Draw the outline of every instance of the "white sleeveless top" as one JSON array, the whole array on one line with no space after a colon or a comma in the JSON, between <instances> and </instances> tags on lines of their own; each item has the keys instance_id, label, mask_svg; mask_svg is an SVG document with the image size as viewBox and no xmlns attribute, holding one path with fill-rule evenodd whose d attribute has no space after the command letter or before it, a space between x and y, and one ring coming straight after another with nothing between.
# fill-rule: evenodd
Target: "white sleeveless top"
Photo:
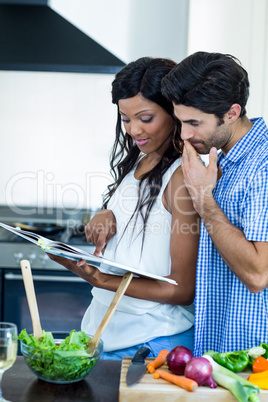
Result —
<instances>
[{"instance_id":1,"label":"white sleeveless top","mask_svg":"<svg viewBox=\"0 0 268 402\"><path fill-rule=\"evenodd\" d=\"M116 218L117 232L108 242L105 252L105 258L148 272L163 276L169 276L171 268L170 245L171 215L165 208L162 202L163 193L174 172L179 166L181 162L181 157L171 165L162 178L162 187L148 218L142 253L141 252L143 232L143 221L140 214L132 219L127 227L126 226L134 211L137 203L139 180L135 179L134 174L136 167L126 176L108 203L108 209L112 210ZM146 342L157 337L173 335L188 330L194 323L194 306L182 306L165 304L123 296L115 313L103 334L102 339L104 343L104 351L111 351L130 347L140 343ZM104 289L92 288L93 299L83 318L81 328L87 333L93 335L96 331L107 310L115 293ZM117 274L122 276L122 269Z\"/></svg>"}]
</instances>

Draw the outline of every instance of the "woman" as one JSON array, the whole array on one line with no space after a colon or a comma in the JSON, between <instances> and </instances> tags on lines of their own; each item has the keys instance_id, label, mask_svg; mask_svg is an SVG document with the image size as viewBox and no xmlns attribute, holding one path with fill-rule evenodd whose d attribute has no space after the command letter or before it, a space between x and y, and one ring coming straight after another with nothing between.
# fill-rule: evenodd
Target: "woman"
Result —
<instances>
[{"instance_id":1,"label":"woman","mask_svg":"<svg viewBox=\"0 0 268 402\"><path fill-rule=\"evenodd\" d=\"M95 215L86 228L88 240L102 247L109 238L104 253L106 258L142 270L174 279L178 286L162 281L134 277L103 335L105 359L120 359L124 356L132 356L141 345L148 345L152 351L151 356L155 356L163 348L170 350L177 345L184 345L192 349L194 316L193 305L195 286L195 272L199 234L199 220L184 184L182 171L180 166L181 158L179 128L173 117L173 105L161 95L161 80L176 64L172 60L144 57L123 68L116 76L112 86L112 101L117 105L118 117L116 128L116 137L111 158L111 170L115 179L104 198L104 210ZM94 334L104 316L121 280L122 270L116 275L108 274L88 265L83 260L78 263L60 260L66 267L86 280L93 286L93 299L82 320L82 330L90 334ZM113 225L107 234L107 227L113 220L109 216L116 218L116 231ZM99 226L104 227L105 233L97 231Z\"/></svg>"}]
</instances>

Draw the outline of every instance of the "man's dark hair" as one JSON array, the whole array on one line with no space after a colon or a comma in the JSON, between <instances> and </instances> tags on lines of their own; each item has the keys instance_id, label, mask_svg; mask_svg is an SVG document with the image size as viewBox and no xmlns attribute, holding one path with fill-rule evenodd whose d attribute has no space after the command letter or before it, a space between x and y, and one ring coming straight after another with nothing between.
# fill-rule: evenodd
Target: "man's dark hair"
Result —
<instances>
[{"instance_id":1,"label":"man's dark hair","mask_svg":"<svg viewBox=\"0 0 268 402\"><path fill-rule=\"evenodd\" d=\"M183 60L169 73L162 79L162 94L175 104L194 107L206 113L213 114L221 119L234 103L240 104L241 108L240 118L246 114L246 105L249 94L249 86L248 75L246 71L241 65L240 61L233 56L228 54L202 52L200 51L189 56Z\"/></svg>"}]
</instances>

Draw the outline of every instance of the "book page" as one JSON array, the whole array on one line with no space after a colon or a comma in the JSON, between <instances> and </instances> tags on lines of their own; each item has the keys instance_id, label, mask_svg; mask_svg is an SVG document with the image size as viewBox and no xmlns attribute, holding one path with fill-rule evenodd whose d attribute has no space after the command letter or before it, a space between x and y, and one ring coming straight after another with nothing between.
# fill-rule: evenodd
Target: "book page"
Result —
<instances>
[{"instance_id":1,"label":"book page","mask_svg":"<svg viewBox=\"0 0 268 402\"><path fill-rule=\"evenodd\" d=\"M49 242L49 240L35 233L22 230L22 229L14 227L12 227L3 223L0 223L0 227L1 227L8 230L13 233L37 245L38 245L38 241L41 239L44 239L44 243Z\"/></svg>"},{"instance_id":2,"label":"book page","mask_svg":"<svg viewBox=\"0 0 268 402\"><path fill-rule=\"evenodd\" d=\"M53 241L35 233L23 230L19 228L15 228L2 223L0 223L0 227L8 230L17 235L22 237L31 242L42 248L43 251L47 253L56 255L76 261L85 260L88 264L96 267L102 271L109 274L120 275L124 275L125 272L131 272L136 275L145 277L157 280L165 281L175 285L177 285L176 281L169 278L164 277L150 273L142 271L138 269L114 262L109 260L102 257L98 257L86 251L66 244L62 242L57 241Z\"/></svg>"}]
</instances>

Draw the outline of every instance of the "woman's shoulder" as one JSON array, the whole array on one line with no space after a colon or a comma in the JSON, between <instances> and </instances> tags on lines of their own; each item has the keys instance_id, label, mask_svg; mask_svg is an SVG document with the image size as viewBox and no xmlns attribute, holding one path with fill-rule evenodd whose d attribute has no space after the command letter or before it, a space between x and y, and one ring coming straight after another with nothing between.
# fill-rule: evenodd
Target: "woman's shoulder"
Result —
<instances>
[{"instance_id":1,"label":"woman's shoulder","mask_svg":"<svg viewBox=\"0 0 268 402\"><path fill-rule=\"evenodd\" d=\"M172 163L167 170L164 175L164 177L166 177L169 182L170 180L174 175L175 174L176 176L181 174L182 172L181 166L181 162L182 158L180 157L173 162Z\"/></svg>"},{"instance_id":2,"label":"woman's shoulder","mask_svg":"<svg viewBox=\"0 0 268 402\"><path fill-rule=\"evenodd\" d=\"M162 182L162 191L165 195L169 194L171 197L172 191L174 192L177 188L182 186L183 184L184 186L184 180L182 171L181 166L181 157L177 159L176 159L168 169L163 177Z\"/></svg>"},{"instance_id":3,"label":"woman's shoulder","mask_svg":"<svg viewBox=\"0 0 268 402\"><path fill-rule=\"evenodd\" d=\"M164 188L162 189L166 192L173 192L177 190L177 189L185 186L183 172L182 173L181 162L181 158L179 158L171 165L169 169L166 173L168 174L163 181Z\"/></svg>"}]
</instances>

